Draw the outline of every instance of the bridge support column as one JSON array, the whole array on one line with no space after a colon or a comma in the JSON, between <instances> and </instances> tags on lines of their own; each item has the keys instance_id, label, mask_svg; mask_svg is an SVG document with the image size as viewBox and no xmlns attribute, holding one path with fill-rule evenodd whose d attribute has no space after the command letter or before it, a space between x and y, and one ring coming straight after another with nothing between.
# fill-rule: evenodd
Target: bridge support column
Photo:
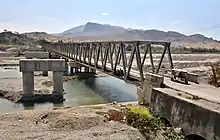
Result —
<instances>
[{"instance_id":1,"label":"bridge support column","mask_svg":"<svg viewBox=\"0 0 220 140\"><path fill-rule=\"evenodd\" d=\"M63 82L62 78L63 76L63 72L55 71L53 71L53 85L54 83L53 88L53 93L56 93L63 94Z\"/></svg>"},{"instance_id":2,"label":"bridge support column","mask_svg":"<svg viewBox=\"0 0 220 140\"><path fill-rule=\"evenodd\" d=\"M96 70L91 68L89 68L89 72L94 73L96 73Z\"/></svg>"},{"instance_id":3,"label":"bridge support column","mask_svg":"<svg viewBox=\"0 0 220 140\"><path fill-rule=\"evenodd\" d=\"M78 73L78 68L75 68L75 73Z\"/></svg>"},{"instance_id":4,"label":"bridge support column","mask_svg":"<svg viewBox=\"0 0 220 140\"><path fill-rule=\"evenodd\" d=\"M89 67L85 67L85 72L89 73L87 72L89 72Z\"/></svg>"},{"instance_id":5,"label":"bridge support column","mask_svg":"<svg viewBox=\"0 0 220 140\"><path fill-rule=\"evenodd\" d=\"M52 57L52 55L50 51L49 53L49 59L53 58Z\"/></svg>"},{"instance_id":6,"label":"bridge support column","mask_svg":"<svg viewBox=\"0 0 220 140\"><path fill-rule=\"evenodd\" d=\"M163 86L163 82L164 80L163 76L162 76L155 74L150 73L146 73L145 79L144 82L143 87L138 87L137 90L138 100L139 104L143 104L147 105L150 104L151 98L151 96L153 88L157 87L161 87Z\"/></svg>"},{"instance_id":7,"label":"bridge support column","mask_svg":"<svg viewBox=\"0 0 220 140\"><path fill-rule=\"evenodd\" d=\"M74 67L70 67L70 75L74 75Z\"/></svg>"},{"instance_id":8,"label":"bridge support column","mask_svg":"<svg viewBox=\"0 0 220 140\"><path fill-rule=\"evenodd\" d=\"M68 66L66 58L65 60L65 70L63 74L65 76L69 75L68 74Z\"/></svg>"},{"instance_id":9,"label":"bridge support column","mask_svg":"<svg viewBox=\"0 0 220 140\"><path fill-rule=\"evenodd\" d=\"M32 72L22 72L23 82L23 94L26 95L28 94L29 96L29 94L32 95L34 94L34 73Z\"/></svg>"}]
</instances>

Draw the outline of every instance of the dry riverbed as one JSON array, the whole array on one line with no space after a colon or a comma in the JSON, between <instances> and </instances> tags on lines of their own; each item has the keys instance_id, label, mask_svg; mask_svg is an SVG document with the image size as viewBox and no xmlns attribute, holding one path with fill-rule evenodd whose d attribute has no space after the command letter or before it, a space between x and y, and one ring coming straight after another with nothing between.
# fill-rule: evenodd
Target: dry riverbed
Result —
<instances>
[{"instance_id":1,"label":"dry riverbed","mask_svg":"<svg viewBox=\"0 0 220 140\"><path fill-rule=\"evenodd\" d=\"M137 129L130 126L126 124L126 118L124 118L125 122L120 122L120 114L122 111L130 106L138 105L135 103L128 103L124 104L114 103L115 104L94 105L88 106L84 106L72 108L68 107L60 108L56 108L44 110L32 110L13 113L0 114L0 140L30 140L32 139L39 140L45 139L44 140L54 139L61 140L108 140L146 140L145 136ZM166 136L171 132L171 128L166 128L168 129L158 131L154 131L154 133L148 133L148 140L167 140ZM176 133L181 133L179 129L172 129Z\"/></svg>"}]
</instances>

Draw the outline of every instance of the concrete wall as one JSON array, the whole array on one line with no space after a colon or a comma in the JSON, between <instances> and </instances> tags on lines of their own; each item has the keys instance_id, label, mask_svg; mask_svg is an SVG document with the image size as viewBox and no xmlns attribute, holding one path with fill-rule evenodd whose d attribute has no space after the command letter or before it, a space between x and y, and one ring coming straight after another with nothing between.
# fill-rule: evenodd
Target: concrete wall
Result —
<instances>
[{"instance_id":1,"label":"concrete wall","mask_svg":"<svg viewBox=\"0 0 220 140\"><path fill-rule=\"evenodd\" d=\"M49 58L49 52L45 52L35 51L26 51L24 54L26 58L36 58L40 59Z\"/></svg>"},{"instance_id":2,"label":"concrete wall","mask_svg":"<svg viewBox=\"0 0 220 140\"><path fill-rule=\"evenodd\" d=\"M19 63L20 67L20 71L23 72L42 71L64 71L65 69L65 60L63 59L20 59Z\"/></svg>"},{"instance_id":3,"label":"concrete wall","mask_svg":"<svg viewBox=\"0 0 220 140\"><path fill-rule=\"evenodd\" d=\"M183 128L185 135L195 134L201 136L206 139L209 140L220 140L220 114L219 105L217 104L202 100L197 100L189 99L188 95L171 89L165 88L154 88L151 95L151 101L150 105L151 109L152 109L161 116L167 119L175 126L177 126Z\"/></svg>"}]
</instances>

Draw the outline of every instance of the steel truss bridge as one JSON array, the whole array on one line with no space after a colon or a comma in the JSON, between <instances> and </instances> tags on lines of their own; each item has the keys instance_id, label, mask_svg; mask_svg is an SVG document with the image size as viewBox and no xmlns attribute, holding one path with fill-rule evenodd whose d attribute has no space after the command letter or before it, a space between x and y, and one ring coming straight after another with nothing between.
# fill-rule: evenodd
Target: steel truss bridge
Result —
<instances>
[{"instance_id":1,"label":"steel truss bridge","mask_svg":"<svg viewBox=\"0 0 220 140\"><path fill-rule=\"evenodd\" d=\"M56 43L46 42L42 43L42 49L56 54L64 58L71 59L84 66L103 71L104 72L126 81L141 85L143 84L144 79L146 70L144 71L145 62L147 58L147 54L149 54L149 59L151 70L147 72L158 74L160 71L162 62L163 62L165 54L169 55L168 56L168 64L170 69L174 68L172 60L170 47L171 43L169 42L164 42L142 41L110 41L106 42L81 42L65 43L59 42L61 43ZM160 56L158 60L158 64L156 67L153 55L152 48L156 46L161 50ZM118 70L122 71L123 76L118 74Z\"/></svg>"}]
</instances>

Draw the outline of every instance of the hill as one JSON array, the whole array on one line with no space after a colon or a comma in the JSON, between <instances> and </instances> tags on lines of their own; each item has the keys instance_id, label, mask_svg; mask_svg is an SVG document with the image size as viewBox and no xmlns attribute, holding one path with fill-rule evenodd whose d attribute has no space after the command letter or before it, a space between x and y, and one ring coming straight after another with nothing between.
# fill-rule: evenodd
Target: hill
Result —
<instances>
[{"instance_id":1,"label":"hill","mask_svg":"<svg viewBox=\"0 0 220 140\"><path fill-rule=\"evenodd\" d=\"M96 23L89 22L84 25L81 25L70 29L60 33L54 34L49 34L45 32L30 32L22 34L9 32L10 31L0 33L0 43L13 44L35 44L39 40L45 40L55 42L59 40L63 40L64 42L75 41L100 41L123 40L138 40L159 41L168 41L172 43L172 47L177 47L184 48L182 47L193 48L204 48L209 49L214 48L220 50L220 42L212 39L200 34L186 35L173 31L166 31L168 32L152 29L154 30L145 30L131 29L127 29L123 27Z\"/></svg>"},{"instance_id":2,"label":"hill","mask_svg":"<svg viewBox=\"0 0 220 140\"><path fill-rule=\"evenodd\" d=\"M161 41L168 41L172 42L172 45L176 47L183 47L204 48L213 48L220 49L220 43L217 41L200 34L196 34L190 35L189 36L173 31L168 31L168 32L157 30L145 30L131 29L127 29L123 27L96 23L89 22L84 25L82 25L72 28L61 33L56 34L57 37L63 37L63 38L67 37L71 38L71 40L83 41L100 40L140 40Z\"/></svg>"},{"instance_id":3,"label":"hill","mask_svg":"<svg viewBox=\"0 0 220 140\"><path fill-rule=\"evenodd\" d=\"M35 42L37 41L32 38L27 37L26 35L17 33L13 33L9 31L5 31L7 32L1 32L0 35L0 44L14 44L23 45L27 45L37 43Z\"/></svg>"}]
</instances>

